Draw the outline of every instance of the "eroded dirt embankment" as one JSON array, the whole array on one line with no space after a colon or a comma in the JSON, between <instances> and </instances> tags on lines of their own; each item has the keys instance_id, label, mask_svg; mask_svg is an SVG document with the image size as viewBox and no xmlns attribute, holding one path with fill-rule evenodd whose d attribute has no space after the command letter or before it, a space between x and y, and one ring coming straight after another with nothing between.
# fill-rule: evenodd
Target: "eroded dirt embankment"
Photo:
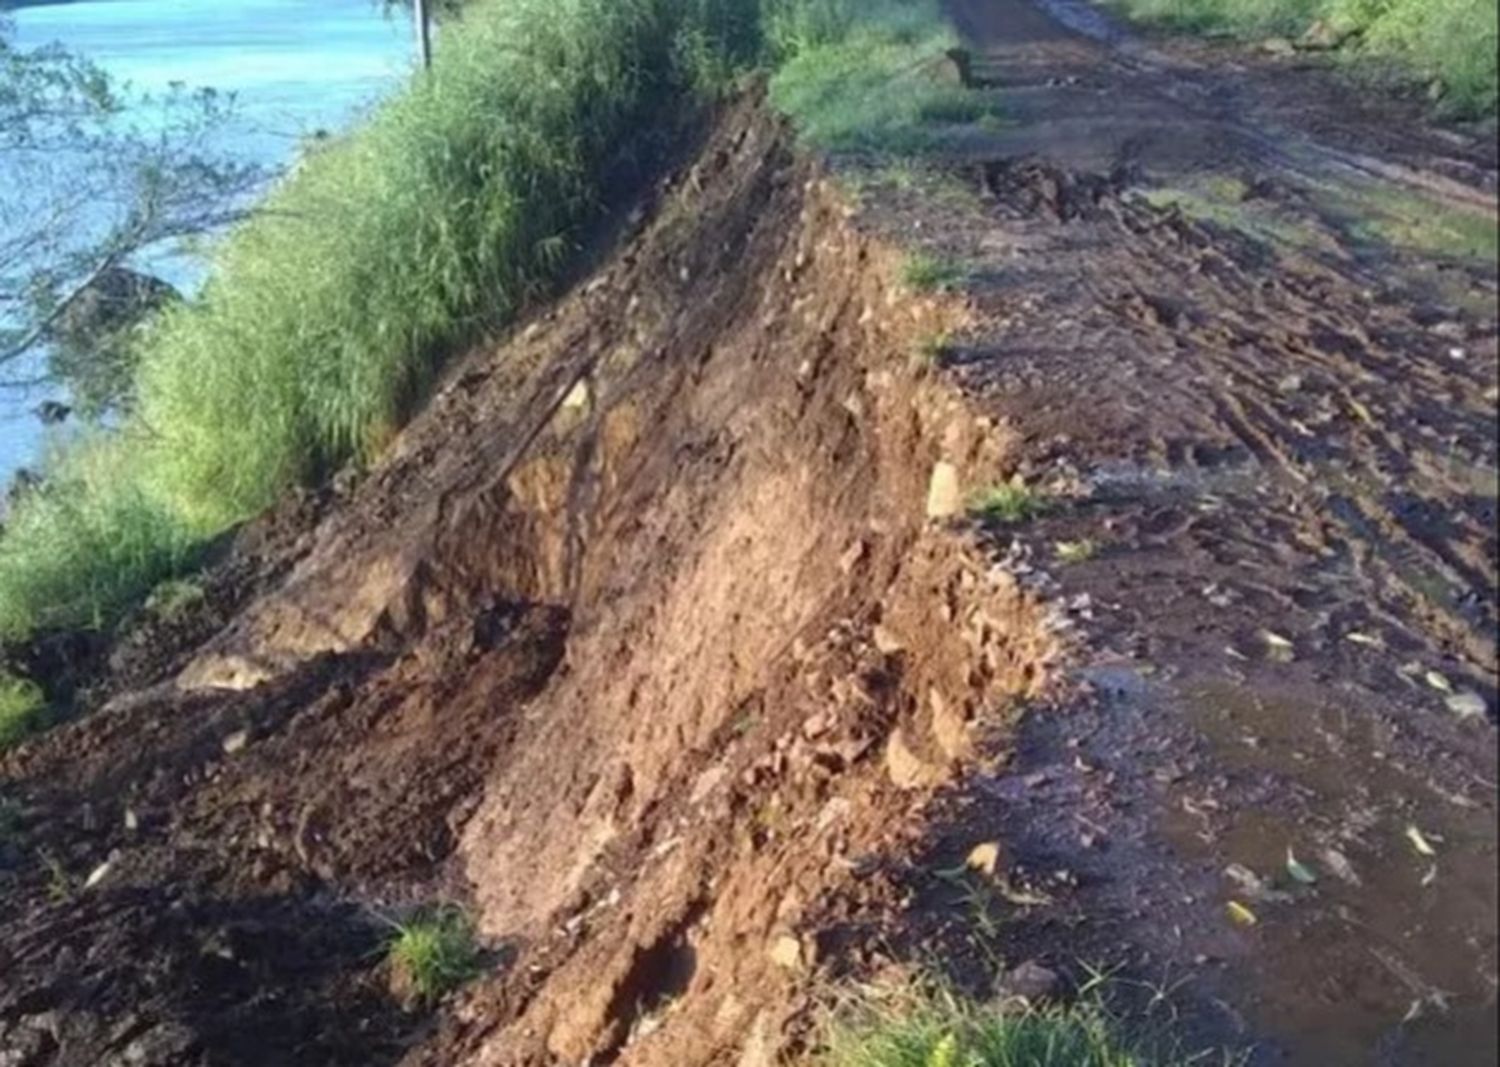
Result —
<instances>
[{"instance_id":1,"label":"eroded dirt embankment","mask_svg":"<svg viewBox=\"0 0 1500 1067\"><path fill-rule=\"evenodd\" d=\"M955 303L914 298L896 283L893 255L849 227L842 205L756 101L726 117L692 166L654 193L624 245L584 286L497 348L472 354L369 478L287 551L296 566L173 674L4 759L4 790L21 814L0 866L0 1053L9 1063L523 1063L766 1064L794 1031L800 989L814 970L860 956L829 918L886 893L883 866L908 843L925 800L1018 699L1041 689L1054 648L1036 604L965 535L927 517L959 508L934 465L970 484L1002 473L1007 440L933 377L919 351L964 314ZM434 898L465 902L492 950L485 973L426 1031L387 992L378 915Z\"/></svg>"}]
</instances>

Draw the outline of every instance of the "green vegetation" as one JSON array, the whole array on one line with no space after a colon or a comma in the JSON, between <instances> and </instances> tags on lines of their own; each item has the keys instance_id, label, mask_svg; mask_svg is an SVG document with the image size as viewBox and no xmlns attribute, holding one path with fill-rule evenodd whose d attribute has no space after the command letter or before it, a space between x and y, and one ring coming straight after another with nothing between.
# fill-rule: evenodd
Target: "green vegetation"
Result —
<instances>
[{"instance_id":1,"label":"green vegetation","mask_svg":"<svg viewBox=\"0 0 1500 1067\"><path fill-rule=\"evenodd\" d=\"M930 0L475 0L444 35L434 66L353 133L319 146L215 252L211 280L198 300L168 307L135 342L134 406L121 426L69 448L47 462L43 487L27 492L7 517L0 538L0 637L19 640L40 629L109 626L157 585L196 563L198 545L270 504L288 486L322 479L345 463L370 460L423 400L445 357L502 324L561 281L586 233L632 173L642 171L700 105L766 58L785 65L772 93L809 135L831 143L854 143L861 128L886 147L917 139L920 122L961 118L974 106L965 91L907 69L951 40Z\"/></svg>"},{"instance_id":2,"label":"green vegetation","mask_svg":"<svg viewBox=\"0 0 1500 1067\"><path fill-rule=\"evenodd\" d=\"M31 681L0 671L0 753L47 725L48 711L44 695L39 687Z\"/></svg>"},{"instance_id":3,"label":"green vegetation","mask_svg":"<svg viewBox=\"0 0 1500 1067\"><path fill-rule=\"evenodd\" d=\"M784 63L770 85L773 104L793 117L800 133L811 142L829 150L888 156L914 154L941 142L947 125L975 123L994 116L994 97L970 90L935 73L958 40L939 14L934 0L809 0L793 1L790 15L774 21L773 40L781 47Z\"/></svg>"},{"instance_id":4,"label":"green vegetation","mask_svg":"<svg viewBox=\"0 0 1500 1067\"><path fill-rule=\"evenodd\" d=\"M398 924L388 952L389 961L421 1002L430 1004L475 977L479 972L480 957L472 925L465 914L457 908L444 907L419 915L404 924Z\"/></svg>"},{"instance_id":5,"label":"green vegetation","mask_svg":"<svg viewBox=\"0 0 1500 1067\"><path fill-rule=\"evenodd\" d=\"M1046 499L1036 490L1030 487L1017 475L1008 482L1000 483L978 493L970 504L971 512L989 520L1010 524L1022 523L1041 516L1048 510Z\"/></svg>"},{"instance_id":6,"label":"green vegetation","mask_svg":"<svg viewBox=\"0 0 1500 1067\"><path fill-rule=\"evenodd\" d=\"M826 1049L811 1060L814 1067L1160 1067L1204 1061L1156 1052L1157 1041L1138 1045L1122 1037L1122 1028L1101 1003L1089 999L1075 1005L1005 1009L973 1003L945 989L919 985L908 989L869 991L830 1025Z\"/></svg>"},{"instance_id":7,"label":"green vegetation","mask_svg":"<svg viewBox=\"0 0 1500 1067\"><path fill-rule=\"evenodd\" d=\"M1500 256L1500 234L1495 217L1484 212L1445 204L1431 197L1408 191L1392 185L1365 185L1326 191L1323 198L1336 216L1342 216L1351 235L1357 239L1391 245L1441 257L1493 264Z\"/></svg>"},{"instance_id":8,"label":"green vegetation","mask_svg":"<svg viewBox=\"0 0 1500 1067\"><path fill-rule=\"evenodd\" d=\"M951 288L961 283L968 275L963 265L952 260L921 252L914 252L907 256L902 269L902 279L907 286L919 292L932 292Z\"/></svg>"},{"instance_id":9,"label":"green vegetation","mask_svg":"<svg viewBox=\"0 0 1500 1067\"><path fill-rule=\"evenodd\" d=\"M1411 76L1436 82L1443 88L1443 104L1454 113L1476 116L1495 114L1497 98L1497 6L1494 0L1113 0L1129 17L1191 31L1222 31L1249 34L1281 34L1297 37L1321 20L1337 40L1346 39L1345 48L1360 58L1391 60Z\"/></svg>"},{"instance_id":10,"label":"green vegetation","mask_svg":"<svg viewBox=\"0 0 1500 1067\"><path fill-rule=\"evenodd\" d=\"M206 593L201 582L190 579L169 579L156 586L147 599L144 606L147 612L159 619L170 622L181 619L185 614L205 601Z\"/></svg>"}]
</instances>

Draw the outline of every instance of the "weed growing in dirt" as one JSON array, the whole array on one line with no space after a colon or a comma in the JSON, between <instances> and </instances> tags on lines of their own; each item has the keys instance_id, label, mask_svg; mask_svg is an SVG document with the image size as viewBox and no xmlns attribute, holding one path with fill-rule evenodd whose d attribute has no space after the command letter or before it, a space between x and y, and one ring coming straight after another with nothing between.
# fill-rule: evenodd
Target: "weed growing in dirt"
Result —
<instances>
[{"instance_id":1,"label":"weed growing in dirt","mask_svg":"<svg viewBox=\"0 0 1500 1067\"><path fill-rule=\"evenodd\" d=\"M1006 482L997 484L978 493L970 504L971 512L983 518L1008 524L1023 523L1039 517L1048 510L1048 502L1038 491L1026 485L1019 475Z\"/></svg>"},{"instance_id":2,"label":"weed growing in dirt","mask_svg":"<svg viewBox=\"0 0 1500 1067\"><path fill-rule=\"evenodd\" d=\"M430 1004L475 977L479 972L479 953L472 924L464 913L456 908L446 907L429 911L395 927L396 932L387 951L390 964L421 1002Z\"/></svg>"},{"instance_id":3,"label":"weed growing in dirt","mask_svg":"<svg viewBox=\"0 0 1500 1067\"><path fill-rule=\"evenodd\" d=\"M902 280L910 288L919 292L931 292L949 289L961 284L967 276L966 269L956 261L923 252L913 252L907 256L902 268Z\"/></svg>"},{"instance_id":4,"label":"weed growing in dirt","mask_svg":"<svg viewBox=\"0 0 1500 1067\"><path fill-rule=\"evenodd\" d=\"M0 751L3 751L46 726L49 718L47 706L43 692L34 682L0 671Z\"/></svg>"},{"instance_id":5,"label":"weed growing in dirt","mask_svg":"<svg viewBox=\"0 0 1500 1067\"><path fill-rule=\"evenodd\" d=\"M952 30L938 12L935 0L821 0L817 32L796 37L796 46L770 84L773 104L792 117L801 135L824 149L888 156L913 155L940 143L953 125L971 124L996 113L995 96L966 88L937 74L946 52L958 43Z\"/></svg>"},{"instance_id":6,"label":"weed growing in dirt","mask_svg":"<svg viewBox=\"0 0 1500 1067\"><path fill-rule=\"evenodd\" d=\"M1410 77L1435 82L1443 89L1443 107L1454 113L1473 116L1494 115L1497 102L1497 7L1494 0L1114 0L1115 5L1132 18L1194 32L1226 32L1297 37L1321 20L1355 59L1392 61Z\"/></svg>"},{"instance_id":7,"label":"weed growing in dirt","mask_svg":"<svg viewBox=\"0 0 1500 1067\"><path fill-rule=\"evenodd\" d=\"M1086 998L1075 1005L1005 1009L973 1002L936 983L918 981L907 987L866 989L836 1012L828 1026L825 1049L811 1058L812 1067L1171 1067L1204 1061L1162 1052L1158 1041L1135 1043L1125 1036L1125 1028L1099 1000Z\"/></svg>"},{"instance_id":8,"label":"weed growing in dirt","mask_svg":"<svg viewBox=\"0 0 1500 1067\"><path fill-rule=\"evenodd\" d=\"M124 426L68 449L45 465L46 487L20 500L0 533L0 636L18 639L39 629L107 626L164 580L192 566L195 547L265 507L287 488L376 455L427 394L445 358L513 318L519 308L556 286L615 191L649 166L702 103L768 55L787 65L778 101L816 132L858 141L863 126L878 140L964 110L962 92L902 72L949 41L933 0L863 4L848 0L474 0L444 32L432 71L420 73L361 127L307 155L250 220L219 243L202 296L165 313L142 340L134 412Z\"/></svg>"}]
</instances>

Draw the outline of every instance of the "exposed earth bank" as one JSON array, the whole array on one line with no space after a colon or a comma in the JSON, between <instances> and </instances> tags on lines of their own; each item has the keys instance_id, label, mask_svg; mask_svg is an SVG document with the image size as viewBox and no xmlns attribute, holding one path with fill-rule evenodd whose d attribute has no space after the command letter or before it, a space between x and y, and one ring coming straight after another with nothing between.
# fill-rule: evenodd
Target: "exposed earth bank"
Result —
<instances>
[{"instance_id":1,"label":"exposed earth bank","mask_svg":"<svg viewBox=\"0 0 1500 1067\"><path fill-rule=\"evenodd\" d=\"M755 93L720 117L693 160L646 195L599 270L500 344L469 353L370 475L296 502L242 533L197 608L118 650L98 710L0 758L7 824L0 851L0 1061L22 1065L294 1063L768 1065L807 1046L813 1001L829 983L933 963L979 994L1027 960L1074 979L1111 966L1148 1007L1171 1004L1189 1042L1251 1046L1261 1062L1489 1063L1495 1052L1495 272L1473 257L1362 241L1343 212L1375 180L1440 209L1493 217L1494 147L1348 109L1324 75L1252 61L1222 69L1109 32L1091 37L1018 0L954 2L982 78L1003 87L1012 118L1002 129L955 131L956 150L919 181L854 164L837 177L805 158ZM437 900L472 913L486 948L483 976L430 1012L408 1002L381 955L393 918ZM913 244L965 274L961 293L914 292L903 247ZM1020 475L1036 515L974 516L975 495ZM994 843L994 868L960 873L975 846ZM1211 200L1228 178L1243 195L1232 213Z\"/></svg>"}]
</instances>

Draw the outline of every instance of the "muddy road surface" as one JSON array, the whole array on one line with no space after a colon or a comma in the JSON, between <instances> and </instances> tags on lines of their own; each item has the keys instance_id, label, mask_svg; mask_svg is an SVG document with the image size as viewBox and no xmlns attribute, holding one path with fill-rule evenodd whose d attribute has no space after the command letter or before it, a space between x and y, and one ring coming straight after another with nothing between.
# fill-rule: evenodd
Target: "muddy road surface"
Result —
<instances>
[{"instance_id":1,"label":"muddy road surface","mask_svg":"<svg viewBox=\"0 0 1500 1067\"><path fill-rule=\"evenodd\" d=\"M1488 1064L1496 1051L1496 163L1492 139L1428 124L1417 105L1361 98L1315 62L1138 38L1075 0L951 0L979 82L1005 102L1006 121L945 130L944 151L916 165L809 158L755 92L724 111L631 212L579 286L463 358L381 462L242 530L185 615L142 623L89 678L92 709L0 759L0 1059L18 1065L479 1064L769 1067L804 1053L827 990L935 964L971 995L990 997L1022 963L1075 987L1106 970L1123 1002L1174 1026L1189 1048L1233 1047L1257 1064ZM472 915L483 947L479 977L435 1005L416 1002L384 958L393 922L440 901ZM911 248L952 267L947 292L918 292L904 276ZM979 844L993 845L994 870L953 876ZM59 672L75 646L56 639L42 660Z\"/></svg>"}]
</instances>

